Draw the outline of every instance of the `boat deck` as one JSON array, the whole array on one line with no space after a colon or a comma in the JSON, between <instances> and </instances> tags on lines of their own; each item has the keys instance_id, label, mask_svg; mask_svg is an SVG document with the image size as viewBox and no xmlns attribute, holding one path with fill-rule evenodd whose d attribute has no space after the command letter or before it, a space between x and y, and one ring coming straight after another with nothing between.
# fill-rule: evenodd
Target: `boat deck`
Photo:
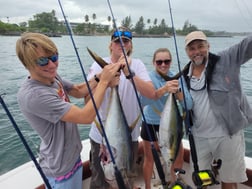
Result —
<instances>
[{"instance_id":1,"label":"boat deck","mask_svg":"<svg viewBox=\"0 0 252 189\"><path fill-rule=\"evenodd\" d=\"M31 161L23 165L0 176L0 188L4 188L13 189L18 187L22 188L31 189L37 188L38 189L42 189L46 188L42 185L43 181L40 175L33 162ZM81 158L84 162L84 174L83 189L89 188L90 181L90 177L91 173L89 169L89 163L87 160L89 159L89 155L90 143L88 139L82 142L83 146L83 150L81 154ZM249 179L249 185L239 184L238 189L247 189L252 188L252 158L246 157L247 174ZM196 188L191 178L192 174L190 170L190 166L188 162L189 159L185 159L185 161L183 169L186 170L186 174L180 175L185 182L193 188ZM138 176L132 179L135 186L139 189L145 189L142 173L142 165L143 161L139 161L141 162L137 168ZM154 170L152 181L152 189L161 189L164 187L160 184L160 180L156 168ZM208 189L219 189L222 187L219 185L208 186ZM183 141L184 148L189 148L188 141ZM189 151L187 150L184 157L189 157ZM139 155L142 156L142 151ZM143 159L143 157L139 159Z\"/></svg>"}]
</instances>

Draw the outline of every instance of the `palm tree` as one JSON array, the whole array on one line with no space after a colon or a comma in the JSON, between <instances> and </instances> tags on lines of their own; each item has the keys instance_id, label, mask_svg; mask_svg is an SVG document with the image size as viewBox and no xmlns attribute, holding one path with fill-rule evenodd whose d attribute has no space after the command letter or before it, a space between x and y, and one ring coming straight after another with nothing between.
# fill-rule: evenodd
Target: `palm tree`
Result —
<instances>
[{"instance_id":1,"label":"palm tree","mask_svg":"<svg viewBox=\"0 0 252 189\"><path fill-rule=\"evenodd\" d=\"M107 19L109 23L109 27L107 33L109 31L111 24L111 16L108 16Z\"/></svg>"},{"instance_id":2,"label":"palm tree","mask_svg":"<svg viewBox=\"0 0 252 189\"><path fill-rule=\"evenodd\" d=\"M86 14L84 18L86 23L90 22L89 21L89 16L87 15Z\"/></svg>"},{"instance_id":3,"label":"palm tree","mask_svg":"<svg viewBox=\"0 0 252 189\"><path fill-rule=\"evenodd\" d=\"M96 23L95 25L96 14L94 13L93 12L92 17L94 21L92 30L94 34L95 32L96 34Z\"/></svg>"}]
</instances>

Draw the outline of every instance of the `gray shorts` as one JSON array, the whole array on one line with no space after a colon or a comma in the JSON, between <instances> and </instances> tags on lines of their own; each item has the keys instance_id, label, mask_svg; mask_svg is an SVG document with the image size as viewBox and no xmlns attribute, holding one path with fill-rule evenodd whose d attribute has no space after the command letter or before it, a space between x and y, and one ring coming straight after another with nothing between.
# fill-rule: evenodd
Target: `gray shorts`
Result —
<instances>
[{"instance_id":1,"label":"gray shorts","mask_svg":"<svg viewBox=\"0 0 252 189\"><path fill-rule=\"evenodd\" d=\"M220 181L227 183L238 183L245 182L247 179L246 173L245 158L244 160L245 154L245 144L244 135L243 131L241 131L231 137L229 136L212 138L208 138L194 137L198 160L199 170L207 170L205 169L211 170L211 165L214 159L215 160L221 159L222 161L221 167L219 170L219 177Z\"/></svg>"}]
</instances>

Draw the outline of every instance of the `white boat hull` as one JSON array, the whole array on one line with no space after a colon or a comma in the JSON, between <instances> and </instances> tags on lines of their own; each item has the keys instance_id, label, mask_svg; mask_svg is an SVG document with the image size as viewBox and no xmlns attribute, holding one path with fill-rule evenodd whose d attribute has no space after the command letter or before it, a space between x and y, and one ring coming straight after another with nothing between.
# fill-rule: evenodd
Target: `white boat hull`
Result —
<instances>
[{"instance_id":1,"label":"white boat hull","mask_svg":"<svg viewBox=\"0 0 252 189\"><path fill-rule=\"evenodd\" d=\"M19 188L17 187L28 189L44 189L43 181L37 169L32 161L24 164L0 176L0 188L10 189ZM88 139L83 141L82 142L83 146L83 150L81 154L81 158L83 162L83 189L89 188L91 172L89 168L89 154L90 144ZM189 160L190 154L188 141L183 140L185 151L184 160L184 170L186 170L186 175L181 175L184 181L193 188L196 188L191 178L192 173L190 171ZM246 157L247 173L249 180L244 184L239 184L239 189L247 189L252 188L252 158ZM139 176L135 180L134 185L140 188L144 189L144 183L142 175L142 160L138 168ZM161 189L163 185L159 184L159 178L156 170L154 170L153 178L152 179L153 189ZM139 156L141 156L143 161L143 149L141 143L139 146ZM220 185L214 185L207 188L215 189L220 188Z\"/></svg>"}]
</instances>

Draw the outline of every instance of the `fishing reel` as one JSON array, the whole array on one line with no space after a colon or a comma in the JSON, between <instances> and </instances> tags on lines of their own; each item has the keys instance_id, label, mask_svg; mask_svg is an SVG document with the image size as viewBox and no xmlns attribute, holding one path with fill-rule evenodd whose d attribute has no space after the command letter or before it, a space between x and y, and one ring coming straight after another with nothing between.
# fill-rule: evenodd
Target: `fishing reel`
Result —
<instances>
[{"instance_id":1,"label":"fishing reel","mask_svg":"<svg viewBox=\"0 0 252 189\"><path fill-rule=\"evenodd\" d=\"M174 169L176 177L177 178L176 181L169 186L169 189L192 189L192 187L186 184L179 176L179 174L185 174L185 170L176 168Z\"/></svg>"},{"instance_id":2,"label":"fishing reel","mask_svg":"<svg viewBox=\"0 0 252 189\"><path fill-rule=\"evenodd\" d=\"M192 177L192 179L194 183L197 187L198 188L203 188L203 187L217 184L221 184L216 180L215 176L211 170L200 170L202 171L197 171L193 172Z\"/></svg>"},{"instance_id":3,"label":"fishing reel","mask_svg":"<svg viewBox=\"0 0 252 189\"><path fill-rule=\"evenodd\" d=\"M195 171L192 176L192 179L195 185L199 188L201 188L205 186L208 186L216 184L220 184L219 181L216 180L216 177L221 166L222 162L222 160L220 159L216 160L214 160L211 166L212 168L212 170Z\"/></svg>"}]
</instances>

